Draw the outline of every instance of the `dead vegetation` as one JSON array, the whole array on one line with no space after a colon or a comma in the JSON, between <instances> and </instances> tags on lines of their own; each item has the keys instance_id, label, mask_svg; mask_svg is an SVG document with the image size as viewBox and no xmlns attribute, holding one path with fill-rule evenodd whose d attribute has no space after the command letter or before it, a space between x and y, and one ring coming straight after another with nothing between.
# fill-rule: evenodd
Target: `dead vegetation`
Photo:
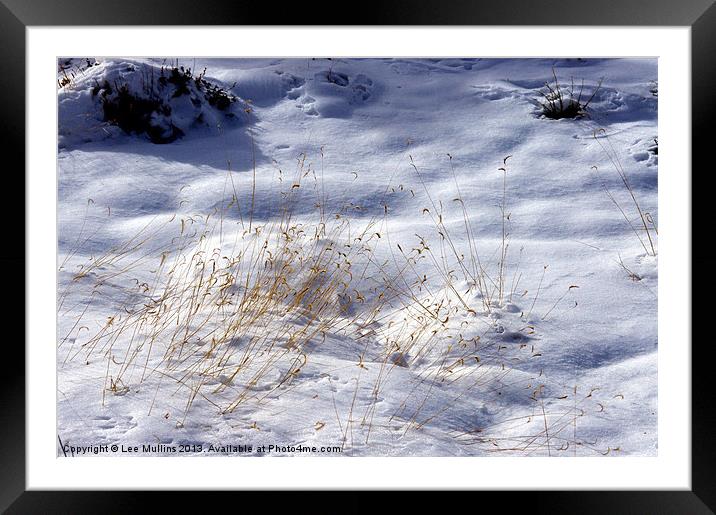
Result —
<instances>
[{"instance_id":1,"label":"dead vegetation","mask_svg":"<svg viewBox=\"0 0 716 515\"><path fill-rule=\"evenodd\" d=\"M105 376L102 398L109 394L126 396L145 385L169 385L186 400L177 426L183 425L196 401L213 405L218 416L230 414L242 406L269 404L276 394L302 389L310 370L326 373L314 357L348 341L351 351L344 353L355 385L348 399L332 399L343 448L367 445L375 431L397 431L400 435L436 424L462 445L480 445L489 451L576 453L577 446L599 452L596 442L579 441L576 434L577 420L594 407L591 396L578 396L577 387L565 398L540 374L515 373L518 366L542 359L537 331L530 315L536 306L547 267L543 269L534 295L518 289L523 281L518 261L509 258L508 155L502 163L501 241L494 260L484 258L451 158L447 155L463 220L448 224L441 200L433 197L418 164L409 159L421 198L411 187L387 185L381 212L363 217L364 207L345 201L334 211L327 209L328 200L322 180L323 152L317 167L301 154L291 175L279 170L275 215L263 219L257 211L256 169L248 202L237 191L231 170L226 173L230 194L213 213L175 216L151 221L131 239L79 265L59 296L59 317L72 311L64 302L75 291L85 296L87 303L67 334L59 335L58 362L103 363ZM409 240L395 241L389 227L388 191L411 199L430 229ZM497 413L515 396L532 407L525 416L496 415L478 428L449 422L452 409L475 397ZM94 297L110 295L119 306L96 327L85 318ZM390 391L394 407L388 415L377 408L394 374L410 371L409 387ZM315 211L308 216L295 211L301 195L313 196ZM563 296L548 301L544 320L577 285L570 285ZM81 250L90 237L79 236L62 267ZM528 313L511 310L517 298L530 305ZM158 236L176 233L169 244ZM358 394L368 392L366 403Z\"/></svg>"}]
</instances>

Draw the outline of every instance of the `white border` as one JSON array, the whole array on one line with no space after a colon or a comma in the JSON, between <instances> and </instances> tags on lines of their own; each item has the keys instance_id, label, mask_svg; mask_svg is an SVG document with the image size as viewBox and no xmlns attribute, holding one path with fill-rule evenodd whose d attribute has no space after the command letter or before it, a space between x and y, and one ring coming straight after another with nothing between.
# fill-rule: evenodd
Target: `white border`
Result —
<instances>
[{"instance_id":1,"label":"white border","mask_svg":"<svg viewBox=\"0 0 716 515\"><path fill-rule=\"evenodd\" d=\"M27 27L27 271L27 489L104 488L139 489L312 488L339 488L630 489L690 489L691 416L690 367L691 356L690 227L690 28L475 27L449 28L245 28L233 27L207 28ZM658 458L354 458L350 459L290 458L92 458L56 459L55 410L55 293L56 203L56 56L111 55L213 56L327 56L490 56L519 57L659 56L660 221Z\"/></svg>"}]
</instances>

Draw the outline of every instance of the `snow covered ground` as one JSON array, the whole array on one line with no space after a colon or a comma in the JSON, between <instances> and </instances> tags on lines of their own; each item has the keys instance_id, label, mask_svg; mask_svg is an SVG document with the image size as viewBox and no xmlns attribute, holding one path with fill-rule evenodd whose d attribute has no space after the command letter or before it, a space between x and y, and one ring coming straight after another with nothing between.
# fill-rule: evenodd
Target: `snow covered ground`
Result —
<instances>
[{"instance_id":1,"label":"snow covered ground","mask_svg":"<svg viewBox=\"0 0 716 515\"><path fill-rule=\"evenodd\" d=\"M649 59L194 59L110 59L61 61L68 69L58 72L58 435L67 446L140 445L140 455L296 455L306 446L319 448L314 455L389 456L514 455L518 456L657 455L657 61ZM541 116L546 83L589 106L578 118L554 120ZM121 109L135 110L131 123L147 123L147 131L129 134L106 119ZM291 449L260 449L261 445L295 446Z\"/></svg>"}]
</instances>

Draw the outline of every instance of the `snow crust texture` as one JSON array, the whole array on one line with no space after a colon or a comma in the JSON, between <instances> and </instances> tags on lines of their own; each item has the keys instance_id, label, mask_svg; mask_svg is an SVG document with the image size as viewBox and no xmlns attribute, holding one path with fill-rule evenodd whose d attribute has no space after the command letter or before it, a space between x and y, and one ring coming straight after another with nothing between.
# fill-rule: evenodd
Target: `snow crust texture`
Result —
<instances>
[{"instance_id":1,"label":"snow crust texture","mask_svg":"<svg viewBox=\"0 0 716 515\"><path fill-rule=\"evenodd\" d=\"M76 59L59 62L57 420L60 439L70 446L138 445L142 456L170 455L509 456L651 456L657 454L658 106L657 63L655 59ZM570 116L545 116L545 99L553 103L562 93Z\"/></svg>"}]
</instances>

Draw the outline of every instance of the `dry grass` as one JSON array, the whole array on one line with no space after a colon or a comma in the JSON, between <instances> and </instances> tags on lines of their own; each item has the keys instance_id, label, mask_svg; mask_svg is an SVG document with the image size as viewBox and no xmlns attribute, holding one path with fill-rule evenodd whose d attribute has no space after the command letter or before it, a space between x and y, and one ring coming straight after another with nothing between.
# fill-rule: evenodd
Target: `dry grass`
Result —
<instances>
[{"instance_id":1,"label":"dry grass","mask_svg":"<svg viewBox=\"0 0 716 515\"><path fill-rule=\"evenodd\" d=\"M634 190L623 167L617 151L612 144L605 129L601 128L594 131L593 136L604 152L613 168L617 173L623 186L629 197L636 216L630 216L627 209L616 199L604 182L603 187L608 197L617 208L637 238L641 246L648 256L657 256L657 250L656 245L658 234L657 226L651 214L643 210L637 198ZM598 171L598 167L594 166L592 168Z\"/></svg>"},{"instance_id":2,"label":"dry grass","mask_svg":"<svg viewBox=\"0 0 716 515\"><path fill-rule=\"evenodd\" d=\"M363 207L346 201L335 211L327 210L322 151L318 170L302 154L291 177L280 171L274 213L268 220L258 217L256 207L270 199L257 199L255 164L249 205L241 205L231 170L226 173L232 192L213 213L151 221L132 238L85 263L61 293L58 308L61 317L75 308L63 306L70 291L79 291L91 298L67 334L60 336L58 361L106 361L103 395L128 393L130 388L152 380L173 386L186 397L181 425L198 399L225 415L246 404L269 402L275 392L285 392L302 385L302 371L312 363L313 356L339 340L351 342L354 386L347 414L340 413L333 393L333 405L344 448L369 443L373 432L398 427L403 435L434 423L469 398L480 396L500 410L503 392L517 392L535 407L528 416L505 416L488 427L467 428L453 424L446 429L458 443L483 444L490 450L555 453L576 444L576 420L587 412L586 399L577 399L576 388L565 409L550 413L554 398L545 406L546 379L539 375L513 377L515 367L541 357L535 346L535 328L522 313L518 327L503 327L497 315L515 295L522 276L518 261L512 271L509 258L508 155L497 172L503 174L501 237L496 260L483 259L451 157L447 155L463 220L448 224L441 201L432 196L418 165L410 157L410 165L429 205L422 207L411 188L387 185L386 190L415 199L416 207L429 222L430 231L410 241L395 241L389 229L390 210L384 196L382 213L362 217ZM390 391L397 407L389 417L379 416L377 406L394 371L406 368L413 371L409 388ZM95 296L110 296L119 305L95 331L82 319ZM300 195L314 196L314 212L299 214L294 207L307 200ZM80 233L67 258L79 253L90 237ZM435 405L435 393L455 385L450 394ZM359 402L361 390L370 390L369 403ZM158 236L177 231L170 244ZM547 317L565 296L551 302ZM541 280L529 312L535 307L541 288ZM575 427L572 439L564 435Z\"/></svg>"},{"instance_id":3,"label":"dry grass","mask_svg":"<svg viewBox=\"0 0 716 515\"><path fill-rule=\"evenodd\" d=\"M84 75L84 72L90 68L99 64L96 60L89 58L83 58L77 62L73 59L63 59L58 59L57 72L57 83L58 89L74 87L73 86L78 75Z\"/></svg>"}]
</instances>

